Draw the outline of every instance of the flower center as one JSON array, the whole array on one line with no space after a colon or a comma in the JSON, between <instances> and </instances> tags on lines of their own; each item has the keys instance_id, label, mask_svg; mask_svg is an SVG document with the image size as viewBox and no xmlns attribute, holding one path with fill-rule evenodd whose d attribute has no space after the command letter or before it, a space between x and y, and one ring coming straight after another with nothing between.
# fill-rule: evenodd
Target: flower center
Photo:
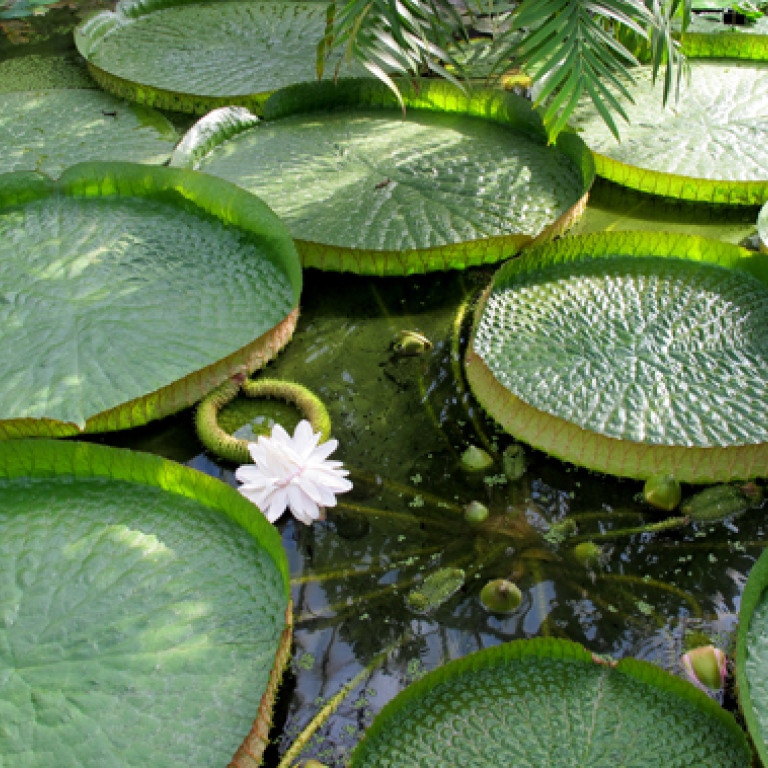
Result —
<instances>
[{"instance_id":1,"label":"flower center","mask_svg":"<svg viewBox=\"0 0 768 768\"><path fill-rule=\"evenodd\" d=\"M276 486L280 488L284 488L293 482L297 477L301 476L305 468L306 467L300 466L293 473L286 477L278 480L275 483Z\"/></svg>"}]
</instances>

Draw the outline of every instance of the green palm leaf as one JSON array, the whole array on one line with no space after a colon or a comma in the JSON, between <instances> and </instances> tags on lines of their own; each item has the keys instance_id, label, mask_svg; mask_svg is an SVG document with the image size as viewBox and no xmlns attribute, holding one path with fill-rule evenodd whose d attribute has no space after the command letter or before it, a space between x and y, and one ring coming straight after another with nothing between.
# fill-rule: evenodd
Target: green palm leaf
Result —
<instances>
[{"instance_id":1,"label":"green palm leaf","mask_svg":"<svg viewBox=\"0 0 768 768\"><path fill-rule=\"evenodd\" d=\"M686 61L673 35L673 20L682 17L684 29L690 12L690 0L524 0L510 11L506 3L498 8L476 0L467 8L469 19L496 13L512 22L492 27L497 34L490 72L500 73L511 57L544 84L537 102L542 104L557 91L557 96L547 101L543 119L551 141L563 130L581 95L587 94L614 135L620 135L613 116L628 117L606 86L607 82L624 94L632 80L629 71L637 62L631 50L643 42L650 50L654 78L663 70L663 102L680 89ZM448 0L350 0L342 5L331 3L326 34L318 47L318 70L321 75L325 58L340 47L388 85L403 103L393 74L410 75L430 73L455 81L464 75L457 59L447 52L455 49L452 37L468 40L464 22Z\"/></svg>"}]
</instances>

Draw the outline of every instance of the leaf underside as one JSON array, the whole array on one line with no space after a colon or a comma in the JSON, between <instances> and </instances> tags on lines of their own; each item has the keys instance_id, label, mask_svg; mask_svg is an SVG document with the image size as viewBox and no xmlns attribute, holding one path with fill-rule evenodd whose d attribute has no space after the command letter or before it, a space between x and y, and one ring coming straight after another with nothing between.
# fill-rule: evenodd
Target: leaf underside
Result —
<instances>
[{"instance_id":1,"label":"leaf underside","mask_svg":"<svg viewBox=\"0 0 768 768\"><path fill-rule=\"evenodd\" d=\"M278 539L257 511L224 484L157 457L91 445L39 440L0 445L0 664L2 668L0 753L10 766L72 768L197 766L215 768L228 764L251 729L263 695L268 689L278 647L286 627L287 565Z\"/></svg>"},{"instance_id":2,"label":"leaf underside","mask_svg":"<svg viewBox=\"0 0 768 768\"><path fill-rule=\"evenodd\" d=\"M369 108L373 97L385 87L376 83L337 111L322 110L335 105L339 96L326 86L327 102L313 85L293 90L308 94L311 103L299 114L280 112L283 94L278 94L265 108L279 113L212 149L195 167L236 183L264 199L290 228L306 266L382 274L402 274L499 261L551 228L559 231L582 207L591 179L591 169L579 154L580 141L571 135L562 142L570 150L546 146L526 103L516 97L477 91L471 99L457 99L458 90L442 84L423 83L404 117L398 109L382 109L388 102ZM349 82L338 85L340 91L357 87ZM515 128L525 119L533 130Z\"/></svg>"},{"instance_id":3,"label":"leaf underside","mask_svg":"<svg viewBox=\"0 0 768 768\"><path fill-rule=\"evenodd\" d=\"M19 205L0 206L0 273L5 292L0 311L4 375L0 395L0 434L7 438L26 434L57 434L59 429L114 429L141 424L188 406L238 369L260 367L287 341L293 329L300 282L298 260L288 233L265 205L231 185L183 171L122 164L87 164L71 168L58 183L46 183L36 174L9 174L0 178L0 195L17 180L22 190L32 190L38 181L44 188L38 198ZM84 196L81 185L92 186Z\"/></svg>"},{"instance_id":4,"label":"leaf underside","mask_svg":"<svg viewBox=\"0 0 768 768\"><path fill-rule=\"evenodd\" d=\"M378 716L353 755L350 768L415 768L427 765L453 765L494 768L500 765L575 766L606 768L653 765L682 768L693 765L721 768L750 765L750 755L744 737L729 714L723 717L699 690L649 664L628 659L615 669L594 663L579 645L562 641L534 640L509 643L481 651L435 671L397 696Z\"/></svg>"},{"instance_id":5,"label":"leaf underside","mask_svg":"<svg viewBox=\"0 0 768 768\"><path fill-rule=\"evenodd\" d=\"M651 85L651 68L645 67L632 72L636 84L630 88L635 104L623 100L632 122L622 128L622 143L617 142L595 109L585 100L571 117L571 125L577 130L594 153L597 174L625 186L658 195L688 200L725 204L760 205L768 198L768 151L768 65L757 63L700 61L691 63L691 81L682 91L679 103L672 102L662 109L660 92Z\"/></svg>"},{"instance_id":6,"label":"leaf underside","mask_svg":"<svg viewBox=\"0 0 768 768\"><path fill-rule=\"evenodd\" d=\"M533 250L522 259L501 269L481 304L465 369L478 401L512 434L562 459L607 473L643 478L658 472L672 472L682 481L710 482L766 475L768 471L768 431L759 415L768 393L768 294L765 258L732 246L694 237L611 233L562 240Z\"/></svg>"}]
</instances>

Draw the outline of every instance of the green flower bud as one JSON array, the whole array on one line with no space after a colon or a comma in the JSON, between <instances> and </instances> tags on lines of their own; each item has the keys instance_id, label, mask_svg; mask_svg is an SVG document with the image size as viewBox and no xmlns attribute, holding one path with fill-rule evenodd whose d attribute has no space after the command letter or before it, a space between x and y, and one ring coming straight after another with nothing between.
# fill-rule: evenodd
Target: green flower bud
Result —
<instances>
[{"instance_id":1,"label":"green flower bud","mask_svg":"<svg viewBox=\"0 0 768 768\"><path fill-rule=\"evenodd\" d=\"M513 612L518 608L522 601L522 594L519 588L512 582L505 579L498 579L488 582L482 589L480 595L480 600L484 608L490 612L504 614Z\"/></svg>"},{"instance_id":2,"label":"green flower bud","mask_svg":"<svg viewBox=\"0 0 768 768\"><path fill-rule=\"evenodd\" d=\"M461 465L463 469L474 472L484 471L493 466L493 458L485 451L477 446L471 445L464 452L461 457Z\"/></svg>"},{"instance_id":3,"label":"green flower bud","mask_svg":"<svg viewBox=\"0 0 768 768\"><path fill-rule=\"evenodd\" d=\"M488 518L489 514L488 507L478 501L472 501L464 507L464 517L467 522L473 524L477 524L482 522Z\"/></svg>"},{"instance_id":4,"label":"green flower bud","mask_svg":"<svg viewBox=\"0 0 768 768\"><path fill-rule=\"evenodd\" d=\"M679 483L672 474L659 474L651 477L646 480L643 491L643 495L646 502L652 506L663 511L670 512L674 510L679 504L681 500L681 488Z\"/></svg>"}]
</instances>

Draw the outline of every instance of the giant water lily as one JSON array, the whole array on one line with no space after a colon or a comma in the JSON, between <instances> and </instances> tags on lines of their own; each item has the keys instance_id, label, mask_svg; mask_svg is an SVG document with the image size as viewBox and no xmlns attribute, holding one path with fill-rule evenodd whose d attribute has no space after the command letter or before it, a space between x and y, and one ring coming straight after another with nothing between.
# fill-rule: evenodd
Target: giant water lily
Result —
<instances>
[{"instance_id":1,"label":"giant water lily","mask_svg":"<svg viewBox=\"0 0 768 768\"><path fill-rule=\"evenodd\" d=\"M322 433L313 431L309 421L303 420L297 425L292 438L279 423L273 427L270 437L259 436L257 443L249 443L249 451L255 463L240 467L235 474L241 484L239 491L262 510L270 522L276 522L288 507L297 519L307 525L318 519L324 519L324 508L336 505L336 495L352 489L352 483L345 478L349 471L342 469L341 461L329 461L327 457L338 447L338 441L332 439L318 445Z\"/></svg>"}]
</instances>

